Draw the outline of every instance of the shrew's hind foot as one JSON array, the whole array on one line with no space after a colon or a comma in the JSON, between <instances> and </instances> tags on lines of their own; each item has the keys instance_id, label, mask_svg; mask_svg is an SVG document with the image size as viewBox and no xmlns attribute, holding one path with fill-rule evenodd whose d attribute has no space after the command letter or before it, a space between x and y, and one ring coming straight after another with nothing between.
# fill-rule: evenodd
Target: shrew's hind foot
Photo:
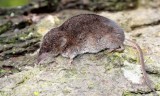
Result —
<instances>
[{"instance_id":1,"label":"shrew's hind foot","mask_svg":"<svg viewBox=\"0 0 160 96\"><path fill-rule=\"evenodd\" d=\"M124 45L121 45L120 47L116 49L112 49L112 48L107 50L108 53L115 52L120 52L124 51L125 47L124 49Z\"/></svg>"},{"instance_id":2,"label":"shrew's hind foot","mask_svg":"<svg viewBox=\"0 0 160 96\"><path fill-rule=\"evenodd\" d=\"M124 51L125 47L124 49L124 45L121 45L120 48L114 50L117 52L121 52Z\"/></svg>"},{"instance_id":3,"label":"shrew's hind foot","mask_svg":"<svg viewBox=\"0 0 160 96\"><path fill-rule=\"evenodd\" d=\"M114 49L108 49L107 52L110 53L116 50Z\"/></svg>"}]
</instances>

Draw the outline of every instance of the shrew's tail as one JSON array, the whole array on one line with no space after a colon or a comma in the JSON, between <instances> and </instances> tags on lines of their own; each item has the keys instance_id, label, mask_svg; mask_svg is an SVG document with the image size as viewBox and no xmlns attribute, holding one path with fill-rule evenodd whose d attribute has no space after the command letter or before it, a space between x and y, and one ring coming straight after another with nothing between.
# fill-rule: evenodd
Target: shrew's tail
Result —
<instances>
[{"instance_id":1,"label":"shrew's tail","mask_svg":"<svg viewBox=\"0 0 160 96\"><path fill-rule=\"evenodd\" d=\"M140 60L139 59L141 66L141 68L143 75L144 80L147 86L154 92L154 96L158 96L157 92L155 90L151 85L151 82L148 77L146 72L145 67L144 59L142 50L139 45L135 42L131 40L127 39L125 40L127 41L132 44L131 45L131 46L137 49L138 52L138 56Z\"/></svg>"}]
</instances>

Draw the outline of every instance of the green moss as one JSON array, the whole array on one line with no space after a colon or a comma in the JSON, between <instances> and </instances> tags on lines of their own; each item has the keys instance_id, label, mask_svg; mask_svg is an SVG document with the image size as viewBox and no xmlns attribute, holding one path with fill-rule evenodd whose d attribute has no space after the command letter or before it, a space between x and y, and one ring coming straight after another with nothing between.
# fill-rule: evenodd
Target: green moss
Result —
<instances>
[{"instance_id":1,"label":"green moss","mask_svg":"<svg viewBox=\"0 0 160 96\"><path fill-rule=\"evenodd\" d=\"M142 96L142 92L143 94L144 92L140 90L137 92L133 92L133 93L128 91L124 91L122 95L123 96ZM149 96L151 95L146 95Z\"/></svg>"},{"instance_id":2,"label":"green moss","mask_svg":"<svg viewBox=\"0 0 160 96\"><path fill-rule=\"evenodd\" d=\"M0 39L0 43L3 44L13 44L23 42L27 40L33 39L34 38L38 38L39 37L38 33L34 33L26 32L28 33L18 34L17 34L13 37L8 38L6 37L1 37Z\"/></svg>"},{"instance_id":3,"label":"green moss","mask_svg":"<svg viewBox=\"0 0 160 96\"><path fill-rule=\"evenodd\" d=\"M18 69L13 67L14 68L7 68L9 69L1 67L0 68L0 77L10 74L16 73L20 71Z\"/></svg>"},{"instance_id":4,"label":"green moss","mask_svg":"<svg viewBox=\"0 0 160 96\"><path fill-rule=\"evenodd\" d=\"M0 69L0 74L7 72L6 71L2 69Z\"/></svg>"},{"instance_id":5,"label":"green moss","mask_svg":"<svg viewBox=\"0 0 160 96\"><path fill-rule=\"evenodd\" d=\"M81 7L78 7L77 3L76 5L76 2L79 3L77 2L81 0L74 0L73 5L71 5L75 8L76 6L76 8L85 9L92 11L108 10L111 11L118 11L132 9L137 8L138 4L138 0L88 0L89 2L90 3L86 4L84 8ZM61 3L60 0L47 0L48 5L49 7L52 6L52 9L50 10L54 10L56 9L60 10L57 8L61 7L58 5ZM67 4L65 5L64 3L65 7ZM66 3L68 2L63 2Z\"/></svg>"},{"instance_id":6,"label":"green moss","mask_svg":"<svg viewBox=\"0 0 160 96\"><path fill-rule=\"evenodd\" d=\"M122 96L136 96L134 94L128 91L124 91L126 92L123 92Z\"/></svg>"},{"instance_id":7,"label":"green moss","mask_svg":"<svg viewBox=\"0 0 160 96\"><path fill-rule=\"evenodd\" d=\"M26 28L23 30L18 30L21 32L15 33L13 34L14 33L10 33L12 34L14 35L8 36L1 36L0 39L0 44L13 44L17 43L24 42L27 40L29 40L35 38L41 38L41 35L35 31L34 27L35 27L35 25L33 26L29 27L31 28Z\"/></svg>"},{"instance_id":8,"label":"green moss","mask_svg":"<svg viewBox=\"0 0 160 96\"><path fill-rule=\"evenodd\" d=\"M160 82L156 84L156 90L160 90Z\"/></svg>"},{"instance_id":9,"label":"green moss","mask_svg":"<svg viewBox=\"0 0 160 96\"><path fill-rule=\"evenodd\" d=\"M138 5L138 0L133 0L135 1L131 0L90 0L91 2L89 9L93 11L100 10L105 10L114 11L118 11L126 9L132 9L137 7Z\"/></svg>"},{"instance_id":10,"label":"green moss","mask_svg":"<svg viewBox=\"0 0 160 96\"><path fill-rule=\"evenodd\" d=\"M0 26L0 35L4 33L11 28L11 27L13 23L10 21L9 21L4 24Z\"/></svg>"}]
</instances>

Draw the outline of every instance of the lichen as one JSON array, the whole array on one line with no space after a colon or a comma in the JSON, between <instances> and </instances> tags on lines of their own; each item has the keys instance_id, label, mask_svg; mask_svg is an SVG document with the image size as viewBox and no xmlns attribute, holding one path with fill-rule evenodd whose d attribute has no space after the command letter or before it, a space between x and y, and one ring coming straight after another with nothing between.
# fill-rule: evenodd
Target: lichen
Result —
<instances>
[{"instance_id":1,"label":"lichen","mask_svg":"<svg viewBox=\"0 0 160 96\"><path fill-rule=\"evenodd\" d=\"M65 76L66 78L75 77L77 74L78 73L76 68L71 68L73 69L67 69L66 72Z\"/></svg>"},{"instance_id":2,"label":"lichen","mask_svg":"<svg viewBox=\"0 0 160 96\"><path fill-rule=\"evenodd\" d=\"M10 95L3 91L0 91L0 96L10 96Z\"/></svg>"},{"instance_id":3,"label":"lichen","mask_svg":"<svg viewBox=\"0 0 160 96\"><path fill-rule=\"evenodd\" d=\"M140 58L137 58L137 53L136 52L138 51L132 49L134 48L131 47L126 47L124 53L122 54L123 56L124 62L125 60L128 61L130 63L136 63L138 61L136 60Z\"/></svg>"},{"instance_id":4,"label":"lichen","mask_svg":"<svg viewBox=\"0 0 160 96\"><path fill-rule=\"evenodd\" d=\"M70 92L71 94L71 88L67 87L62 90L62 91L65 96L69 94Z\"/></svg>"},{"instance_id":5,"label":"lichen","mask_svg":"<svg viewBox=\"0 0 160 96\"><path fill-rule=\"evenodd\" d=\"M88 82L87 86L88 84L88 89L93 89L95 86L95 84L91 81L89 82Z\"/></svg>"},{"instance_id":6,"label":"lichen","mask_svg":"<svg viewBox=\"0 0 160 96\"><path fill-rule=\"evenodd\" d=\"M87 71L87 68L86 67L82 67L80 71L80 72L82 75L86 75Z\"/></svg>"},{"instance_id":7,"label":"lichen","mask_svg":"<svg viewBox=\"0 0 160 96\"><path fill-rule=\"evenodd\" d=\"M36 91L34 92L34 96L40 96L40 93Z\"/></svg>"},{"instance_id":8,"label":"lichen","mask_svg":"<svg viewBox=\"0 0 160 96\"><path fill-rule=\"evenodd\" d=\"M147 64L152 64L156 62L149 56L145 56L144 58L146 63L147 61Z\"/></svg>"},{"instance_id":9,"label":"lichen","mask_svg":"<svg viewBox=\"0 0 160 96\"><path fill-rule=\"evenodd\" d=\"M105 71L108 71L114 68L119 67L123 65L123 59L121 55L121 53L115 52L114 53L110 53L106 54L106 59L107 59L105 63Z\"/></svg>"}]
</instances>

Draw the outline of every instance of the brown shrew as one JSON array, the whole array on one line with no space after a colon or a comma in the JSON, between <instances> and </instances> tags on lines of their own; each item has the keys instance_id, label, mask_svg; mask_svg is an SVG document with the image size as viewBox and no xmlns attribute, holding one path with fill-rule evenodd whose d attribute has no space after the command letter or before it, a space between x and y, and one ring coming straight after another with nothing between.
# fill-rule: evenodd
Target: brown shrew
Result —
<instances>
[{"instance_id":1,"label":"brown shrew","mask_svg":"<svg viewBox=\"0 0 160 96\"><path fill-rule=\"evenodd\" d=\"M130 40L126 39L125 38L124 32L122 28L117 24L113 21L105 17L93 14L83 14L72 17L66 21L60 26L56 28L51 29L43 38L43 39L38 56L38 62L44 60L50 56L55 57L59 55L61 55L64 57L70 58L71 62L77 55L87 53L95 53L99 52L103 50L114 51L120 51L124 50L124 41L126 40L130 43L132 47L136 48L139 54L140 62L141 66L142 64L142 69L144 80L147 86L155 93L155 96L157 96L156 93L157 94L155 90L151 85L150 81L147 76L145 69L145 66L143 57L143 53L141 49L138 44Z\"/></svg>"}]
</instances>

